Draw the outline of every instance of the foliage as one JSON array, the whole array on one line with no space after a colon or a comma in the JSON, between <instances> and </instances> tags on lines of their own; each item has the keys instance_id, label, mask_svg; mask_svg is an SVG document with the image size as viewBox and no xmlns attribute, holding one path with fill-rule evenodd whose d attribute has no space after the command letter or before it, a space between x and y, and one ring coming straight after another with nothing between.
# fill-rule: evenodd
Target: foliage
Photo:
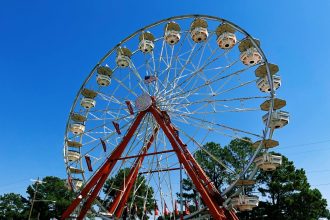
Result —
<instances>
[{"instance_id":1,"label":"foliage","mask_svg":"<svg viewBox=\"0 0 330 220\"><path fill-rule=\"evenodd\" d=\"M243 138L241 139L233 139L228 145L224 147L225 155L224 160L231 169L237 173L241 173L246 167L247 166L251 156L253 152L251 140L248 138ZM227 182L228 184L232 182L234 177L231 173L230 175L227 175ZM248 170L247 174L249 174L251 170Z\"/></svg>"},{"instance_id":2,"label":"foliage","mask_svg":"<svg viewBox=\"0 0 330 220\"><path fill-rule=\"evenodd\" d=\"M48 176L43 178L41 183L36 182L32 185L28 186L27 191L30 202L33 198L36 189L36 195L32 213L31 217L34 218L38 216L41 219L49 219L53 217L59 218L65 210L67 206L69 206L71 202L74 198L73 192L69 191L65 181L57 177L52 176Z\"/></svg>"},{"instance_id":3,"label":"foliage","mask_svg":"<svg viewBox=\"0 0 330 220\"><path fill-rule=\"evenodd\" d=\"M0 219L3 220L8 219L6 220L11 220L11 219L15 220L27 218L27 211L28 201L22 196L18 194L13 193L9 193L7 194L2 195L4 196L0 196Z\"/></svg>"},{"instance_id":4,"label":"foliage","mask_svg":"<svg viewBox=\"0 0 330 220\"><path fill-rule=\"evenodd\" d=\"M147 213L151 213L154 209L154 191L152 187L147 184L144 176L138 175L135 185L138 186L136 193L133 196L133 189L130 195L127 203L132 208L130 209L135 211L135 205L137 208L137 216L142 217L143 215L143 208L145 203ZM129 174L130 170L129 168L125 168L120 170L116 175L117 176L112 177L106 181L105 186L104 184L103 192L107 194L108 196L106 203L110 204L115 197L118 191L122 186L124 182L124 178ZM134 199L134 203L132 202Z\"/></svg>"},{"instance_id":5,"label":"foliage","mask_svg":"<svg viewBox=\"0 0 330 220\"><path fill-rule=\"evenodd\" d=\"M256 179L260 185L258 189L267 200L261 208L260 206L255 210L264 209L264 215L268 216L264 219L299 219L303 220L316 219L320 217L327 217L328 213L326 208L327 204L326 200L322 198L321 193L316 189L311 189L304 170L295 168L292 161L290 161L284 156L282 156L282 165L273 172L260 172Z\"/></svg>"},{"instance_id":6,"label":"foliage","mask_svg":"<svg viewBox=\"0 0 330 220\"><path fill-rule=\"evenodd\" d=\"M209 142L204 145L202 149L198 150L194 155L196 160L219 191L227 185L233 181L233 175L226 167L237 173L241 172L246 166L249 160L249 155L251 155L252 150L250 140L246 138L242 139L235 139L230 142L227 146L223 147L219 144L213 142ZM197 194L190 179L183 179L183 191L184 189L183 198L185 200L192 201L197 195ZM177 195L180 199L180 196L177 192ZM211 154L214 158L210 156Z\"/></svg>"},{"instance_id":7,"label":"foliage","mask_svg":"<svg viewBox=\"0 0 330 220\"><path fill-rule=\"evenodd\" d=\"M329 212L326 208L327 204L326 200L322 198L321 193L316 189L311 189L304 170L302 169L296 169L292 161L283 156L282 166L272 172L258 172L256 178L257 182L256 187L244 190L247 194L251 194L253 190L258 190L262 196L258 207L249 212L241 212L237 214L241 220L246 219L289 220L308 220L317 219L320 217L326 217L330 218ZM218 159L223 164L238 173L242 171L247 165L250 156L252 152L251 144L247 141L240 139L233 139L227 146L223 147L218 144L212 142L205 144L203 148ZM199 150L194 155L197 161L201 166L220 191L224 187L232 182L233 175L226 172L223 166L213 159L203 150ZM183 180L183 190L184 188L183 198L189 201L193 201L198 195L190 179ZM180 198L179 192L177 195ZM252 170L248 170L248 173Z\"/></svg>"}]
</instances>

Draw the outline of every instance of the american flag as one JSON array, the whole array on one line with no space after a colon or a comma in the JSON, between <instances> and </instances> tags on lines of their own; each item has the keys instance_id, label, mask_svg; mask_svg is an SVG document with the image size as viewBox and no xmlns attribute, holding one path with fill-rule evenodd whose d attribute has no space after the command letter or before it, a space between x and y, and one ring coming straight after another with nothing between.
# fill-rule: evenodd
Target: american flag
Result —
<instances>
[{"instance_id":1,"label":"american flag","mask_svg":"<svg viewBox=\"0 0 330 220\"><path fill-rule=\"evenodd\" d=\"M157 80L158 79L157 76L153 76L149 75L147 76L145 76L144 81L146 83L150 83Z\"/></svg>"},{"instance_id":2,"label":"american flag","mask_svg":"<svg viewBox=\"0 0 330 220\"><path fill-rule=\"evenodd\" d=\"M164 200L164 215L167 216L170 214L170 213Z\"/></svg>"},{"instance_id":3,"label":"american flag","mask_svg":"<svg viewBox=\"0 0 330 220\"><path fill-rule=\"evenodd\" d=\"M158 207L156 202L155 200L155 205L154 210L155 208L154 213L155 216L159 215L159 212Z\"/></svg>"},{"instance_id":4,"label":"american flag","mask_svg":"<svg viewBox=\"0 0 330 220\"><path fill-rule=\"evenodd\" d=\"M175 208L174 212L175 210L175 215L179 215L179 210L177 208L177 201L175 199Z\"/></svg>"}]
</instances>

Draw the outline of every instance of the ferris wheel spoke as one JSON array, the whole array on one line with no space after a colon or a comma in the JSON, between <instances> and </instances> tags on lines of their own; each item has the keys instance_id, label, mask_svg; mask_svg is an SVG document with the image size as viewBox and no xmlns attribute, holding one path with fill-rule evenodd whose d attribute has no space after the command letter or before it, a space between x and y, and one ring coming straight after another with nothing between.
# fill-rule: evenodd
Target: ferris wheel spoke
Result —
<instances>
[{"instance_id":1,"label":"ferris wheel spoke","mask_svg":"<svg viewBox=\"0 0 330 220\"><path fill-rule=\"evenodd\" d=\"M122 102L126 99L125 98L121 98L112 96L109 96L105 94L101 93L99 93L103 100L108 102L111 103L122 106L124 106L126 105Z\"/></svg>"},{"instance_id":2,"label":"ferris wheel spoke","mask_svg":"<svg viewBox=\"0 0 330 220\"><path fill-rule=\"evenodd\" d=\"M161 177L159 172L157 172L157 179L155 178L159 182L155 181L158 187L159 196L161 204L162 208L163 206L163 201L164 203L163 195L163 191L161 181ZM160 167L160 162L162 155L158 156L160 155L155 155L156 159L156 165L157 163L156 168L159 169ZM157 141L155 144L155 150L158 151Z\"/></svg>"},{"instance_id":3,"label":"ferris wheel spoke","mask_svg":"<svg viewBox=\"0 0 330 220\"><path fill-rule=\"evenodd\" d=\"M236 132L241 133L248 135L254 136L259 138L263 138L263 136L261 135L256 134L248 131L246 131L232 127L228 126L224 124L217 123L211 122L207 120L206 120L191 116L192 115L185 115L181 114L180 117L184 117L187 118L204 123L215 126L215 127L219 127Z\"/></svg>"},{"instance_id":4,"label":"ferris wheel spoke","mask_svg":"<svg viewBox=\"0 0 330 220\"><path fill-rule=\"evenodd\" d=\"M187 39L188 33L189 32L185 32L184 36L182 40L179 44L178 49L175 55L173 56L173 53L174 49L176 46L174 45L170 48L172 48L171 56L171 60L169 66L168 64L165 72L164 70L165 74L167 71L167 75L166 82L167 82L169 77L168 75L170 70L172 66L173 61L172 63L173 58L178 57L178 56L182 49L185 41ZM166 62L162 56L163 52L163 48L162 46L162 51L159 58L159 69L160 67L161 61L162 59L165 63L166 65ZM163 42L163 46L164 44L167 49L167 45L164 40ZM168 61L168 53L166 53L166 58ZM166 84L164 80L164 84L168 85Z\"/></svg>"},{"instance_id":5,"label":"ferris wheel spoke","mask_svg":"<svg viewBox=\"0 0 330 220\"><path fill-rule=\"evenodd\" d=\"M161 92L166 91L166 90L171 84L175 84L175 82L176 78L180 78L180 75L184 72L185 68L192 60L194 56L195 55L204 47L200 46L195 52L196 44L191 44L192 48L188 51L190 51L187 59L185 63L177 73L177 69L175 69L175 78L174 76L173 81L168 81L165 87ZM179 56L176 56L175 58L176 62L180 59Z\"/></svg>"},{"instance_id":6,"label":"ferris wheel spoke","mask_svg":"<svg viewBox=\"0 0 330 220\"><path fill-rule=\"evenodd\" d=\"M103 114L108 111L113 112L119 111L124 109L122 108L111 108L108 106L106 107L108 108L102 109L97 109L89 110L88 113L99 113ZM107 104L108 105L110 103L109 101Z\"/></svg>"},{"instance_id":7,"label":"ferris wheel spoke","mask_svg":"<svg viewBox=\"0 0 330 220\"><path fill-rule=\"evenodd\" d=\"M91 134L100 134L98 133L85 132L85 136L87 136L91 138L92 140L83 144L82 147L87 146L89 146L97 141L97 144L96 144L90 148L90 149L80 156L80 159L94 151L94 150L100 146L99 139L100 138L96 138ZM114 147L116 147L116 145L111 142L107 141L116 134L117 134L116 131L111 131L113 132L105 133L107 135L102 139L109 144L110 144ZM129 122L125 124L121 129L128 127L128 126L130 123ZM118 141L115 142L118 144ZM116 140L118 139L117 137Z\"/></svg>"},{"instance_id":8,"label":"ferris wheel spoke","mask_svg":"<svg viewBox=\"0 0 330 220\"><path fill-rule=\"evenodd\" d=\"M249 100L260 99L267 99L270 97L268 96L252 96L250 97L243 97L224 99L210 99L210 97L208 97L194 101L172 103L171 102L171 106L181 106L179 105L188 106L197 104L208 103L214 103L231 102L239 101L240 102ZM166 104L161 104L158 106L166 106Z\"/></svg>"},{"instance_id":9,"label":"ferris wheel spoke","mask_svg":"<svg viewBox=\"0 0 330 220\"><path fill-rule=\"evenodd\" d=\"M221 77L215 79L211 78L212 79L197 88L191 90L185 91L184 88L188 87L187 86L187 85L183 88L182 87L181 89L181 84L187 82L187 80L183 81L179 86L180 86L180 89L184 91L185 92L180 94L182 95L188 93L192 93L199 90L200 89L206 87L204 86L208 86L211 84L227 78L241 73L247 70L245 69L241 69L243 70L236 71L230 74L225 76L221 76ZM178 87L172 87L174 88L170 90L165 93L165 94L169 93L173 93ZM219 73L214 76L220 75L228 70L230 68L226 68L223 70ZM191 76L196 76L197 72L196 72L188 78L188 82L192 82L191 81L193 77ZM229 65L229 67L230 67L236 63L237 63L236 61ZM172 96L169 98L174 98L178 96Z\"/></svg>"},{"instance_id":10,"label":"ferris wheel spoke","mask_svg":"<svg viewBox=\"0 0 330 220\"><path fill-rule=\"evenodd\" d=\"M187 94L191 95L196 93L201 89L211 84L221 80L225 79L229 77L233 77L234 76L242 73L246 71L249 68L245 68L240 70L239 70L225 76L220 77L213 80L206 84L203 84L197 87L190 90L188 90L182 93L179 93L179 95L171 96L169 99L177 98L181 96L183 96ZM222 93L218 93L212 95L216 96L233 90L247 85L253 83L251 82L256 82L256 80L252 80L245 83L242 83L238 86L236 86L234 87L221 92Z\"/></svg>"},{"instance_id":11,"label":"ferris wheel spoke","mask_svg":"<svg viewBox=\"0 0 330 220\"><path fill-rule=\"evenodd\" d=\"M111 94L112 95L101 94L106 97L110 100L111 100L116 97L115 96L115 95L119 88L123 87L130 92L130 90L127 86L122 83L122 81L124 81L128 79L129 79L130 75L131 74L126 74L124 78L121 80L120 80L113 76L115 75L113 73L112 78L116 80L115 81L119 82L118 84ZM129 92L128 96L130 94ZM119 101L118 105L120 103ZM120 72L121 74L121 71ZM130 83L130 80L129 81ZM118 99L118 96L117 97Z\"/></svg>"},{"instance_id":12,"label":"ferris wheel spoke","mask_svg":"<svg viewBox=\"0 0 330 220\"><path fill-rule=\"evenodd\" d=\"M172 46L171 59L170 65L167 65L167 67L165 71L163 72L167 73L166 78L164 80L163 84L164 90L161 91L167 90L166 89L170 84L169 80L169 76L173 63L173 58L177 59L183 47L184 43L187 38L189 32L185 32L183 39L178 47L178 49L175 55L176 56L173 56L173 52L175 47L177 47L174 45ZM162 46L162 51L159 60L159 68L160 66L161 60L164 60L162 56L163 52L163 48ZM166 48L167 47L165 41L163 41L163 46L164 44ZM160 91L159 92L154 95L158 95ZM176 62L175 62L176 64L178 63ZM175 68L176 70L176 65Z\"/></svg>"},{"instance_id":13,"label":"ferris wheel spoke","mask_svg":"<svg viewBox=\"0 0 330 220\"><path fill-rule=\"evenodd\" d=\"M129 156L132 152L134 149L139 148L137 147L141 145L141 143L145 141L145 138L140 138L139 135L135 135L133 141L131 143L129 148L124 156L125 157ZM118 170L119 170L123 167L124 167L126 163L128 163L130 164L127 166L132 168L133 162L130 163L129 162L129 160L122 160L119 166ZM140 126L137 131L137 133L140 133L142 129L143 130L144 130L144 126ZM146 119L144 117L143 121ZM105 195L108 196L110 195ZM143 122L141 123L143 124ZM145 127L147 127L146 125ZM124 180L125 182L125 179Z\"/></svg>"},{"instance_id":14,"label":"ferris wheel spoke","mask_svg":"<svg viewBox=\"0 0 330 220\"><path fill-rule=\"evenodd\" d=\"M165 162L165 166L163 165L160 166L165 167L165 172L163 176L163 178L168 190L169 190L170 194L171 203L173 204L174 200L172 184L170 183L172 183L169 171L169 156L170 155L166 154L164 159L166 160ZM159 161L159 164L161 164L161 161ZM165 140L165 137L164 138Z\"/></svg>"},{"instance_id":15,"label":"ferris wheel spoke","mask_svg":"<svg viewBox=\"0 0 330 220\"><path fill-rule=\"evenodd\" d=\"M229 66L233 66L233 64L235 64L240 60L234 61L236 62L228 60L227 59L227 63L230 65L224 66L219 66L207 69L205 68L208 66L215 61L216 61L220 58L225 57L227 58L228 56L232 51L234 47L229 49L227 49L222 53L220 54L216 57L211 60L212 56L216 55L215 54L219 49L219 47L217 47L213 52L212 50L211 56L208 57L205 61L202 67L201 67L198 65L195 71L196 73L196 70L205 72L208 71L212 71L221 69L231 67ZM235 44L238 44L242 41L240 40Z\"/></svg>"},{"instance_id":16,"label":"ferris wheel spoke","mask_svg":"<svg viewBox=\"0 0 330 220\"><path fill-rule=\"evenodd\" d=\"M164 159L162 156L158 157L157 155L157 163L155 166L156 174L157 172L158 181L160 196L161 203L166 202L166 200L170 199L173 204L173 192L170 178L168 174L169 170L169 163L168 165L169 159L168 161L169 156L170 155L166 154ZM157 150L164 150L168 149L165 142L166 138L164 132L160 137L161 137L164 143L163 144L164 147L161 149L158 148ZM163 192L170 191L168 195ZM165 162L165 164L162 163Z\"/></svg>"},{"instance_id":17,"label":"ferris wheel spoke","mask_svg":"<svg viewBox=\"0 0 330 220\"><path fill-rule=\"evenodd\" d=\"M199 147L198 148L210 156L211 158L222 166L231 173L234 173L232 174L237 175L236 171L231 169L231 168L226 165L225 162L222 161L207 150L204 148L202 144L201 144L192 137L185 132L181 130L180 130L182 133L184 135L189 139L195 144Z\"/></svg>"},{"instance_id":18,"label":"ferris wheel spoke","mask_svg":"<svg viewBox=\"0 0 330 220\"><path fill-rule=\"evenodd\" d=\"M132 71L133 74L137 77L138 81L138 83L137 83L141 90L145 92L147 92L147 89L145 85L144 81L141 76L134 64L132 61L129 66L131 71Z\"/></svg>"},{"instance_id":19,"label":"ferris wheel spoke","mask_svg":"<svg viewBox=\"0 0 330 220\"><path fill-rule=\"evenodd\" d=\"M156 66L153 52L151 52L151 58L147 59L147 55L144 55L145 61L145 67L146 75L152 77L157 77ZM149 82L145 82L145 84L148 90L148 94L153 95L158 88L157 89L158 85L157 84L158 80L155 80L155 81L148 83ZM152 65L154 67L151 67L150 63L149 65L151 59Z\"/></svg>"},{"instance_id":20,"label":"ferris wheel spoke","mask_svg":"<svg viewBox=\"0 0 330 220\"><path fill-rule=\"evenodd\" d=\"M178 114L177 118L178 117L188 115L212 115L222 113L227 113L231 112L235 113L236 111L237 113L244 112L248 112L261 110L258 108L234 108L232 109L225 110L207 111L199 111L195 110L191 112L181 111L176 109L172 110L169 110L169 112Z\"/></svg>"},{"instance_id":21,"label":"ferris wheel spoke","mask_svg":"<svg viewBox=\"0 0 330 220\"><path fill-rule=\"evenodd\" d=\"M104 127L110 124L111 123L113 122L107 122L105 123L104 123L88 130L83 133L82 135L86 134L90 134L91 132L96 131L96 130ZM130 121L120 127L121 130L123 130L123 129L128 127L129 123L130 125L133 120L130 120ZM78 137L81 135L75 135L72 137ZM114 131L113 131L113 134L117 133ZM108 135L112 135L112 133L110 134Z\"/></svg>"},{"instance_id":22,"label":"ferris wheel spoke","mask_svg":"<svg viewBox=\"0 0 330 220\"><path fill-rule=\"evenodd\" d=\"M123 89L124 87L125 89L136 97L138 97L138 96L133 90L129 88L124 84L123 83L122 81L114 77L111 77L116 81L121 85L122 85ZM139 85L138 85L133 88L135 88L139 87Z\"/></svg>"},{"instance_id":23,"label":"ferris wheel spoke","mask_svg":"<svg viewBox=\"0 0 330 220\"><path fill-rule=\"evenodd\" d=\"M202 59L204 56L205 49L208 47L208 49L210 49L212 56L217 52L219 48L217 47L215 50L211 51L213 50L209 47L210 45L209 39L212 39L212 37L214 34L214 32L212 32L208 38L208 39L205 43L205 45L202 50L199 60L197 64L197 68L199 68L201 64L202 60ZM190 64L194 66L193 62ZM205 59L207 60L210 58Z\"/></svg>"},{"instance_id":24,"label":"ferris wheel spoke","mask_svg":"<svg viewBox=\"0 0 330 220\"><path fill-rule=\"evenodd\" d=\"M159 159L157 160L158 162L159 163L160 163L169 158L176 158L177 156L177 154L175 153L170 153L169 152L168 157L164 158L165 159L159 158L157 157L159 156L155 157ZM197 127L197 128L193 133L192 135L194 136L197 135L201 128L202 127ZM184 143L188 145L191 141L192 140L188 139L189 140ZM166 137L164 133L163 134L164 141L166 138ZM166 149L165 146L164 149ZM172 146L171 147L172 149Z\"/></svg>"},{"instance_id":25,"label":"ferris wheel spoke","mask_svg":"<svg viewBox=\"0 0 330 220\"><path fill-rule=\"evenodd\" d=\"M116 121L124 120L126 121L129 119L127 118L132 118L132 116L133 115L129 114L116 113L109 111L108 111L105 113L113 117L109 118L104 117L102 118L95 115L96 114L89 113L90 117L91 116L93 117L88 120L92 121L101 121L99 120L105 121L109 120ZM113 115L116 114L117 116Z\"/></svg>"},{"instance_id":26,"label":"ferris wheel spoke","mask_svg":"<svg viewBox=\"0 0 330 220\"><path fill-rule=\"evenodd\" d=\"M243 141L247 142L251 144L253 144L254 143L250 141L245 139L246 138L237 135L237 133L233 132L235 134L229 134L224 132L223 133L224 129L222 131L214 127L208 127L204 125L206 124L198 123L189 123L185 120L184 122L182 119L178 118L174 118L173 121L176 121L185 123L193 127L204 128L208 133L211 132L215 132L223 136L235 139L239 139Z\"/></svg>"},{"instance_id":27,"label":"ferris wheel spoke","mask_svg":"<svg viewBox=\"0 0 330 220\"><path fill-rule=\"evenodd\" d=\"M94 114L91 113L88 115L93 116L88 120L92 121L96 121L101 120L105 121L109 120L114 121L120 121L122 120L127 121L133 117L133 115L129 113L129 110L127 109L120 109L116 111L110 111L102 112L104 113L100 116L97 116Z\"/></svg>"},{"instance_id":28,"label":"ferris wheel spoke","mask_svg":"<svg viewBox=\"0 0 330 220\"><path fill-rule=\"evenodd\" d=\"M169 79L173 62L173 55L175 46L172 46L171 49L171 55L169 63L164 71L162 71L161 73L160 68L162 53L161 53L159 61L159 65L158 68L157 73L159 72L160 73L159 77L161 77L162 74L166 74L165 75L164 81L158 80L156 81L157 91L155 91L155 94L159 94L160 90L158 83L159 84L164 88L167 87L164 85L168 85L169 81ZM163 45L165 44L166 52L166 57L168 57L167 46L164 41L163 44ZM163 47L162 50L163 52Z\"/></svg>"},{"instance_id":29,"label":"ferris wheel spoke","mask_svg":"<svg viewBox=\"0 0 330 220\"><path fill-rule=\"evenodd\" d=\"M227 50L211 60L211 59L214 55L216 51L215 49L211 54L205 61L203 65L196 70L196 68L193 72L192 70L189 77L188 77L178 85L174 86L173 86L172 90L167 91L167 93L171 92L175 88L180 87L185 83L188 81L188 82L197 74L202 71L209 65L215 61L219 59L229 53L230 53L231 49ZM236 61L230 64L225 67L227 69L237 63L239 61ZM181 79L177 79L178 82ZM176 79L177 78L173 79L176 80Z\"/></svg>"},{"instance_id":30,"label":"ferris wheel spoke","mask_svg":"<svg viewBox=\"0 0 330 220\"><path fill-rule=\"evenodd\" d=\"M245 82L242 83L237 86L221 91L218 93L216 94L219 95L230 92L236 89L243 87L252 83L254 83L258 80L256 79L254 80L252 80Z\"/></svg>"},{"instance_id":31,"label":"ferris wheel spoke","mask_svg":"<svg viewBox=\"0 0 330 220\"><path fill-rule=\"evenodd\" d=\"M178 113L189 114L208 114L206 113L214 114L222 112L240 112L251 111L255 111L260 109L260 107L253 107L247 108L249 107L244 107L242 99L240 101L240 105L242 106L237 107L231 106L228 104L220 104L223 103L223 100L212 100L208 99L207 101L202 100L204 101L199 100L195 102L188 102L180 104L179 105L175 104L173 106L172 102L170 106L166 108L170 110L168 111L173 111ZM190 111L186 108L192 106L193 106L197 107ZM211 104L212 108L210 112L207 107ZM220 110L219 108L220 106L222 110ZM202 112L198 110L202 110L204 112Z\"/></svg>"}]
</instances>

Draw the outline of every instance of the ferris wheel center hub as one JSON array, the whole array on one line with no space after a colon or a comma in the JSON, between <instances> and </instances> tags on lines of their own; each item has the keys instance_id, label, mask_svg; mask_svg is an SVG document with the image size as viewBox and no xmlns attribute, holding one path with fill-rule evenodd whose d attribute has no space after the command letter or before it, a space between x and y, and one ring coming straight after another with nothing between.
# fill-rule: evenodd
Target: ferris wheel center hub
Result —
<instances>
[{"instance_id":1,"label":"ferris wheel center hub","mask_svg":"<svg viewBox=\"0 0 330 220\"><path fill-rule=\"evenodd\" d=\"M148 109L152 104L152 99L149 94L145 93L141 94L143 95L138 96L135 103L137 108L138 108L139 111L144 111Z\"/></svg>"}]
</instances>

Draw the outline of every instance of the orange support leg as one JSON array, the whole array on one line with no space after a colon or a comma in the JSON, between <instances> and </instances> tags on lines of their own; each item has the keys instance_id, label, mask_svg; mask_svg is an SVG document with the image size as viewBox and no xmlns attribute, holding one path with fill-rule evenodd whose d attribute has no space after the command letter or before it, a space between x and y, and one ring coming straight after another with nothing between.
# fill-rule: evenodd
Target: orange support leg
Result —
<instances>
[{"instance_id":1,"label":"orange support leg","mask_svg":"<svg viewBox=\"0 0 330 220\"><path fill-rule=\"evenodd\" d=\"M208 207L213 217L218 220L226 220L226 215L225 217L224 212L220 207L220 206L217 202L217 200L214 195L214 192L210 192L209 190L200 179L201 177L196 174L195 169L197 166L201 169L198 164L194 164L194 161L191 161L191 158L187 157L188 149L182 149L174 137L175 135L168 126L169 122L157 108L151 105L150 111L153 115L160 126L169 140L178 157L179 161L183 164L187 172L191 178L194 184L201 195L203 200Z\"/></svg>"},{"instance_id":2,"label":"orange support leg","mask_svg":"<svg viewBox=\"0 0 330 220\"><path fill-rule=\"evenodd\" d=\"M61 218L63 220L69 218L73 211L77 208L80 203L83 203L83 210L81 210L82 214L81 213L77 219L79 220L84 218L84 213L86 214L90 208L93 201L94 201L102 186L108 176L117 162L116 158L120 157L124 151L128 143L134 134L138 126L145 115L147 111L143 111L138 114L135 120L132 125L127 132L127 133L123 138L121 142L112 153L110 156L96 173L84 187L79 194L73 201L63 214Z\"/></svg>"}]
</instances>

